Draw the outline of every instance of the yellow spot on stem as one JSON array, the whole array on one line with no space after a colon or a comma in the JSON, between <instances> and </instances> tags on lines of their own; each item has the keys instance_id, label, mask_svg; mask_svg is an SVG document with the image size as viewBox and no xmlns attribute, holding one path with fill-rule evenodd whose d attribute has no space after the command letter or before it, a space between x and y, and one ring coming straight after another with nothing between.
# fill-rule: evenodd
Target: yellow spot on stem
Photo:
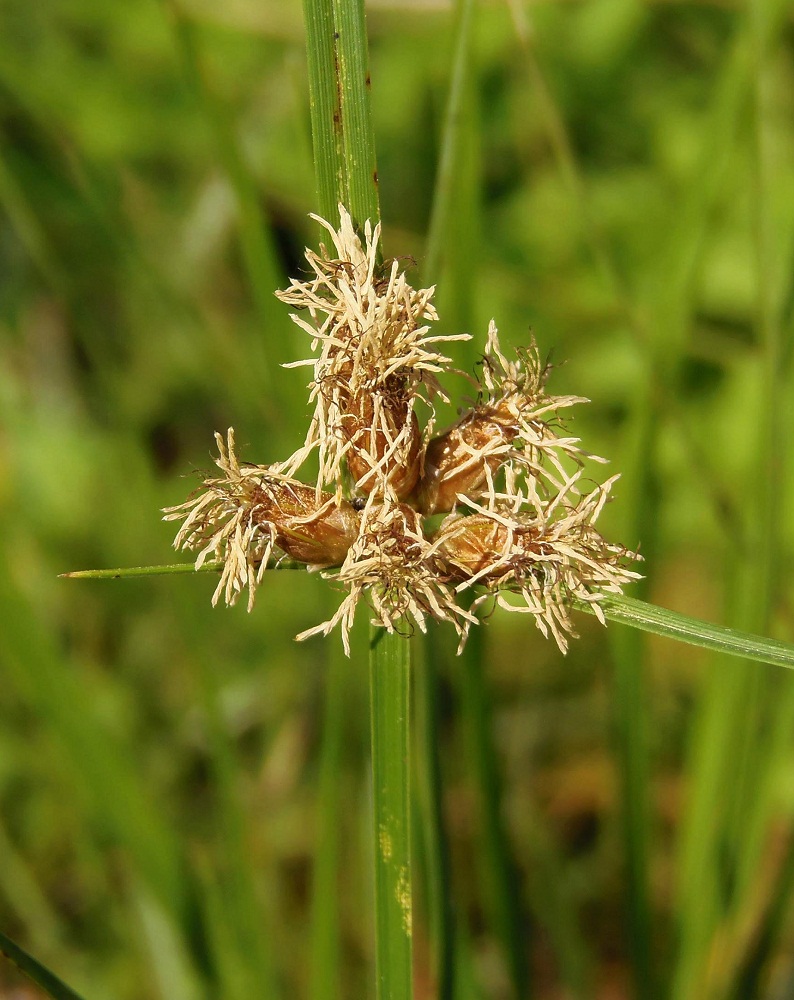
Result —
<instances>
[{"instance_id":1,"label":"yellow spot on stem","mask_svg":"<svg viewBox=\"0 0 794 1000\"><path fill-rule=\"evenodd\" d=\"M400 869L395 890L395 895L402 912L403 927L408 938L412 938L412 892L410 879L407 867L403 866Z\"/></svg>"},{"instance_id":2,"label":"yellow spot on stem","mask_svg":"<svg viewBox=\"0 0 794 1000\"><path fill-rule=\"evenodd\" d=\"M381 825L379 829L379 845L382 859L388 862L391 858L393 853L393 849L391 837L388 831L384 825Z\"/></svg>"}]
</instances>

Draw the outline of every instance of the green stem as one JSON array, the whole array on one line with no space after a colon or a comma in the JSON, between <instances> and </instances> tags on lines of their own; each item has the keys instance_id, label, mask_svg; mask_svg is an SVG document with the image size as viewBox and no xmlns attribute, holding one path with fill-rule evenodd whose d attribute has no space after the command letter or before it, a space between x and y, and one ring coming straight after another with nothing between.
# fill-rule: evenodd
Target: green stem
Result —
<instances>
[{"instance_id":1,"label":"green stem","mask_svg":"<svg viewBox=\"0 0 794 1000\"><path fill-rule=\"evenodd\" d=\"M313 151L320 214L333 223L338 217L338 204L344 204L358 225L368 218L374 224L379 221L379 211L374 136L371 119L367 41L363 0L304 0ZM345 707L343 698L344 668L339 654L332 652L326 697L319 800L320 834L315 860L312 912L312 945L311 998L336 996L339 957L338 908L334 905L338 863L338 804L340 800L339 771ZM410 950L408 954L408 993L410 997ZM373 745L377 733L373 724Z\"/></svg>"},{"instance_id":2,"label":"green stem","mask_svg":"<svg viewBox=\"0 0 794 1000\"><path fill-rule=\"evenodd\" d=\"M341 770L346 714L345 696L348 672L347 661L338 642L326 645L326 656L322 664L325 674L323 725L318 782L316 833L312 887L310 952L311 958L309 1000L334 1000L339 994L339 960L340 914L338 887L339 850L342 827L340 820L341 798Z\"/></svg>"},{"instance_id":3,"label":"green stem","mask_svg":"<svg viewBox=\"0 0 794 1000\"><path fill-rule=\"evenodd\" d=\"M372 125L365 17L363 0L304 0L314 156L321 213L329 220L336 219L338 203L344 204L358 225L369 219L374 223L380 218L374 136Z\"/></svg>"},{"instance_id":4,"label":"green stem","mask_svg":"<svg viewBox=\"0 0 794 1000\"><path fill-rule=\"evenodd\" d=\"M412 884L411 880L409 750L410 664L410 644L404 637L373 627L370 644L370 687L375 863L375 903L377 1000L409 1000L412 996Z\"/></svg>"},{"instance_id":5,"label":"green stem","mask_svg":"<svg viewBox=\"0 0 794 1000\"><path fill-rule=\"evenodd\" d=\"M320 215L331 221L337 214L337 206L345 191L343 176L344 168L337 106L339 98L336 81L333 8L329 0L304 0L304 15L306 30L311 122L315 171Z\"/></svg>"}]
</instances>

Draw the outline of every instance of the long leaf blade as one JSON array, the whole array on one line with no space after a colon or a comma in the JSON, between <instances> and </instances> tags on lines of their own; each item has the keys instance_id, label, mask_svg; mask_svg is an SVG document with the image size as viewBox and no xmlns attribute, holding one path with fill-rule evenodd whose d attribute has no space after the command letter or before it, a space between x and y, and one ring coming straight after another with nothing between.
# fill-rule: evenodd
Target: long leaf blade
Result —
<instances>
[{"instance_id":1,"label":"long leaf blade","mask_svg":"<svg viewBox=\"0 0 794 1000\"><path fill-rule=\"evenodd\" d=\"M715 651L760 662L794 669L794 645L710 623L639 600L623 596L610 597L601 602L606 618L651 633ZM578 604L579 610L592 611L586 605Z\"/></svg>"}]
</instances>

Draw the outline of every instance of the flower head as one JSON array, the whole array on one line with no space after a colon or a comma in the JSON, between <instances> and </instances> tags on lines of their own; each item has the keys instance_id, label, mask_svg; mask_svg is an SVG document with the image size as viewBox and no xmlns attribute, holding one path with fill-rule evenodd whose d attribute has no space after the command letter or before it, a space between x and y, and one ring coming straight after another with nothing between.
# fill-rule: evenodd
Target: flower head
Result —
<instances>
[{"instance_id":1,"label":"flower head","mask_svg":"<svg viewBox=\"0 0 794 1000\"><path fill-rule=\"evenodd\" d=\"M501 350L495 323L490 324L476 402L445 432L432 436L434 396L443 394L437 375L453 370L437 344L469 336L431 337L433 289L412 289L397 262L380 263L380 226L365 225L361 236L341 206L339 230L318 218L331 236L334 249L305 252L311 273L307 280L294 280L278 297L305 313L291 318L310 335L316 356L305 362L314 369L309 391L314 411L304 445L286 461L268 466L239 463L232 433L217 436L219 477L208 477L187 502L165 510L167 520L181 520L174 546L197 551L196 568L212 557L221 563L221 578L212 600L233 604L247 587L249 611L270 560L289 558L320 570L346 593L332 618L301 633L299 640L340 627L346 653L356 608L365 601L375 624L390 632L417 627L424 632L428 617L452 623L463 646L479 605L492 598L502 608L531 614L544 635L552 635L563 653L574 630L569 610L575 602L588 602L603 623L602 600L639 576L628 566L640 556L605 540L595 526L617 476L584 490L583 465L588 456L562 426L560 414L584 399L547 393L549 371L534 342L511 362ZM302 483L295 475L316 448L320 470L315 483ZM423 428L417 406L419 399L429 406L430 416ZM464 593L477 587L484 592L471 603ZM439 527L426 519L435 514L447 514Z\"/></svg>"}]
</instances>

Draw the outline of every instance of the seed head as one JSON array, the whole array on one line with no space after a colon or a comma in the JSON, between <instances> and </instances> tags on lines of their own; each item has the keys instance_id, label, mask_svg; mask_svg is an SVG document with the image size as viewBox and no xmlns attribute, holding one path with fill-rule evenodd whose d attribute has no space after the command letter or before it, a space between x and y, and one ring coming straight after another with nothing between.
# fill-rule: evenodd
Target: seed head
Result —
<instances>
[{"instance_id":1,"label":"seed head","mask_svg":"<svg viewBox=\"0 0 794 1000\"><path fill-rule=\"evenodd\" d=\"M222 562L221 578L212 600L232 604L247 587L249 611L270 559L288 557L324 571L346 593L333 617L297 636L327 635L338 624L347 653L356 607L365 600L375 624L390 632L426 626L428 617L452 623L463 646L478 606L488 599L509 610L530 613L544 635L552 634L563 653L574 630L569 611L574 601L588 602L603 623L602 599L639 576L628 566L639 555L606 541L594 526L616 478L584 490L583 467L588 456L562 427L561 412L585 400L575 396L553 396L545 390L550 371L533 343L510 362L501 350L495 323L490 324L476 400L452 427L432 437L434 397L446 398L436 376L453 371L437 344L469 336L431 336L433 288L412 289L397 262L380 263L380 227L366 223L361 237L340 205L340 229L318 219L331 236L333 249L307 250L308 280L293 280L278 298L304 312L291 318L310 335L316 356L299 364L312 366L310 397L314 410L304 445L284 462L268 466L240 464L235 453L233 431L217 439L221 477L209 478L185 503L166 510L166 519L182 521L174 546L197 551L197 569L210 557ZM294 477L315 449L319 459L317 482L307 484ZM439 528L429 528L426 517L447 513ZM473 602L465 600L465 590L484 588ZM420 402L430 410L423 429Z\"/></svg>"},{"instance_id":2,"label":"seed head","mask_svg":"<svg viewBox=\"0 0 794 1000\"><path fill-rule=\"evenodd\" d=\"M452 511L459 495L474 499L494 492L494 475L508 461L523 467L533 477L545 477L558 489L571 479L568 466L581 467L583 454L577 438L558 434L559 411L587 400L574 396L550 396L544 389L551 367L542 363L536 343L518 353L516 362L509 362L501 351L496 325L491 320L480 382L480 401L445 432L431 439L427 446L418 502L419 509L428 514Z\"/></svg>"}]
</instances>

